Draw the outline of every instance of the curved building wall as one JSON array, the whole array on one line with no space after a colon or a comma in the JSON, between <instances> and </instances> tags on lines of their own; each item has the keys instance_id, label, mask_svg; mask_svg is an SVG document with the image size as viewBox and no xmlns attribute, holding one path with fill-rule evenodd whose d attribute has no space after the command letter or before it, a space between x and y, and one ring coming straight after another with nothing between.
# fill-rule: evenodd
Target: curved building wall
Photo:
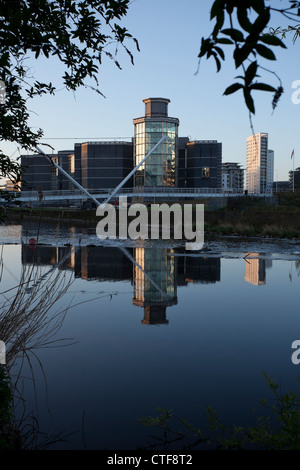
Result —
<instances>
[{"instance_id":1,"label":"curved building wall","mask_svg":"<svg viewBox=\"0 0 300 470\"><path fill-rule=\"evenodd\" d=\"M222 144L216 141L194 141L187 143L187 154L186 177L187 182L185 187L192 188L221 188L221 176L222 154Z\"/></svg>"},{"instance_id":2,"label":"curved building wall","mask_svg":"<svg viewBox=\"0 0 300 470\"><path fill-rule=\"evenodd\" d=\"M89 189L108 188L114 188L129 174L132 169L133 160L132 155L132 142L117 142L105 141L103 142L89 142L81 144L81 182L82 186ZM132 178L124 185L127 187L132 187Z\"/></svg>"}]
</instances>

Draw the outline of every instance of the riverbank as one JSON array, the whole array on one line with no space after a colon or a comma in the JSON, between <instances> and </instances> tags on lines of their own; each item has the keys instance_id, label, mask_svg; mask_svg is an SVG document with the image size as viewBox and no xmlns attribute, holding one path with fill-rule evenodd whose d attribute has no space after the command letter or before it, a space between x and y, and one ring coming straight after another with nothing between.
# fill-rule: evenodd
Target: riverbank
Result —
<instances>
[{"instance_id":1,"label":"riverbank","mask_svg":"<svg viewBox=\"0 0 300 470\"><path fill-rule=\"evenodd\" d=\"M287 238L300 239L300 209L290 210L245 210L229 210L205 211L204 221L205 223L205 233L210 234L215 234L262 237ZM7 208L5 214L7 223L11 222L21 222L24 220L58 222L64 224L74 224L87 227L98 223L100 219L96 214L95 208L91 210L40 208ZM127 219L130 221L135 217Z\"/></svg>"},{"instance_id":2,"label":"riverbank","mask_svg":"<svg viewBox=\"0 0 300 470\"><path fill-rule=\"evenodd\" d=\"M228 235L251 236L264 236L279 238L300 238L300 211L251 211L240 211L235 210L231 211L211 211L205 213L205 231L211 233L216 233Z\"/></svg>"}]
</instances>

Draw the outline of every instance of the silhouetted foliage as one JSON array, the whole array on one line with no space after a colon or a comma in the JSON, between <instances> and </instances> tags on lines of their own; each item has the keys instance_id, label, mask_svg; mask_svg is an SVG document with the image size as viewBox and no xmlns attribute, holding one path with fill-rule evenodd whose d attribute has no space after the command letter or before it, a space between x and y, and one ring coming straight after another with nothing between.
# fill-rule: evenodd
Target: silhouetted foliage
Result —
<instances>
[{"instance_id":1,"label":"silhouetted foliage","mask_svg":"<svg viewBox=\"0 0 300 470\"><path fill-rule=\"evenodd\" d=\"M172 410L157 408L158 416L148 416L141 418L140 422L157 430L158 434L152 436L152 441L147 448L151 449L176 450L201 450L205 449L216 450L300 450L300 419L299 408L300 404L299 385L296 393L290 391L282 392L279 383L272 377L263 372L263 376L272 394L272 400L261 400L261 404L268 409L268 414L261 416L256 416L256 420L254 425L247 426L234 424L230 425L221 422L216 411L208 405L206 409L206 425L203 432L200 426L193 425L186 420L175 415Z\"/></svg>"},{"instance_id":2,"label":"silhouetted foliage","mask_svg":"<svg viewBox=\"0 0 300 470\"><path fill-rule=\"evenodd\" d=\"M270 27L270 23L276 13L293 22L299 22L300 12L300 2L291 0L282 2L283 7L279 9L271 6L267 0L215 0L212 5L210 19L215 22L213 30L208 38L202 38L200 50L198 57L214 58L218 73L221 69L222 63L225 59L224 45L232 47L235 67L242 70L242 74L238 75L239 82L235 82L226 88L223 95L229 95L241 89L245 102L250 114L255 114L255 107L252 93L257 90L274 93L272 103L273 110L275 109L284 90L280 79L276 73L261 66L259 62L260 58L276 62L275 52L277 47L286 48L282 40L290 32L294 33L293 43L300 34L300 24L292 25L285 28L279 27L275 29ZM268 83L257 81L259 69L269 72L275 76L279 83L276 87Z\"/></svg>"}]
</instances>

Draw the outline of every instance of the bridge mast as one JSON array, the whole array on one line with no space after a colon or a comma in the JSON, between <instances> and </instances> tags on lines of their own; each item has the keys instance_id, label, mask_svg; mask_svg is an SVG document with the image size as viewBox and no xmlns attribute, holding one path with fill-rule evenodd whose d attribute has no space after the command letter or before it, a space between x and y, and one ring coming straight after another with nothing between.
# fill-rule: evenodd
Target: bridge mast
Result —
<instances>
[{"instance_id":1,"label":"bridge mast","mask_svg":"<svg viewBox=\"0 0 300 470\"><path fill-rule=\"evenodd\" d=\"M74 179L63 169L55 162L52 159L49 155L48 155L42 150L37 146L36 145L36 149L37 149L39 153L43 154L50 162L53 165L62 173L77 187L83 192L90 198L98 205L100 205L99 201L84 188Z\"/></svg>"}]
</instances>

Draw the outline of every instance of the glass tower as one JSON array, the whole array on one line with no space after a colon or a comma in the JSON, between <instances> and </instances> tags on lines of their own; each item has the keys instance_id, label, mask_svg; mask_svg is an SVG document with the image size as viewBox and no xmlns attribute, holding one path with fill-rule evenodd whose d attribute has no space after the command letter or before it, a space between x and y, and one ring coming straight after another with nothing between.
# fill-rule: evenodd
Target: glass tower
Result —
<instances>
[{"instance_id":1,"label":"glass tower","mask_svg":"<svg viewBox=\"0 0 300 470\"><path fill-rule=\"evenodd\" d=\"M145 103L145 116L133 120L134 126L134 167L138 164L165 134L168 138L160 145L156 149L149 157L143 165L139 168L135 174L134 185L138 187L146 187L177 186L178 148L178 132L179 120L176 118L168 117L168 107L169 99L161 98L148 98L142 101Z\"/></svg>"}]
</instances>

